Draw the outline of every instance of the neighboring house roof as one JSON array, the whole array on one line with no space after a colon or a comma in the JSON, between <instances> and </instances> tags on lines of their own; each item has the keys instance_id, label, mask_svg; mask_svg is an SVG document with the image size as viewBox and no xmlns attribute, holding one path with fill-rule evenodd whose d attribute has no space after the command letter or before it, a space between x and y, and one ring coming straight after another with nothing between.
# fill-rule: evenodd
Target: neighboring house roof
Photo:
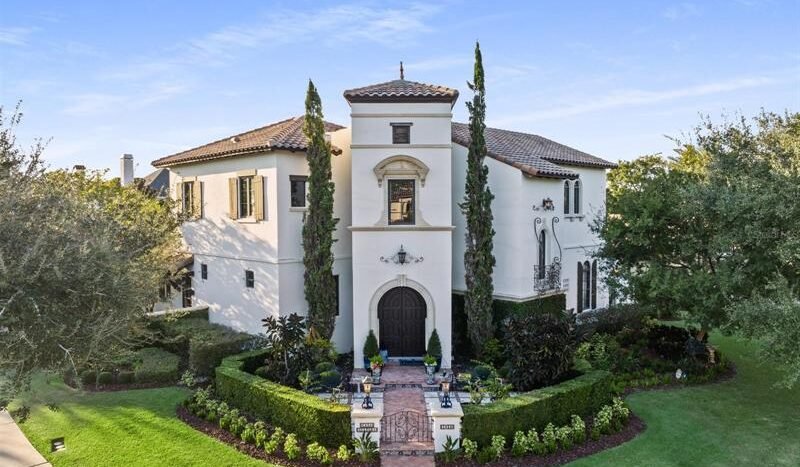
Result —
<instances>
[{"instance_id":1,"label":"neighboring house roof","mask_svg":"<svg viewBox=\"0 0 800 467\"><path fill-rule=\"evenodd\" d=\"M145 176L142 181L142 186L158 197L166 196L169 190L169 169L161 168Z\"/></svg>"},{"instance_id":2,"label":"neighboring house roof","mask_svg":"<svg viewBox=\"0 0 800 467\"><path fill-rule=\"evenodd\" d=\"M446 102L454 104L459 94L458 90L442 86L427 84L401 79L386 82L348 90L344 92L345 99L349 102L383 102L387 101L394 102Z\"/></svg>"},{"instance_id":3,"label":"neighboring house roof","mask_svg":"<svg viewBox=\"0 0 800 467\"><path fill-rule=\"evenodd\" d=\"M238 155L277 150L302 151L307 150L307 140L303 132L304 117L300 116L278 122L216 141L199 147L161 158L153 162L152 165L159 168L188 163L229 157ZM345 127L325 121L325 131L330 132L339 130ZM340 149L334 146L332 149L335 155L341 153Z\"/></svg>"},{"instance_id":4,"label":"neighboring house roof","mask_svg":"<svg viewBox=\"0 0 800 467\"><path fill-rule=\"evenodd\" d=\"M484 133L489 156L499 161L511 165L532 176L556 178L578 178L578 173L560 165L603 168L614 168L616 164L536 135L487 127ZM452 141L468 148L471 139L468 124L452 122Z\"/></svg>"}]
</instances>

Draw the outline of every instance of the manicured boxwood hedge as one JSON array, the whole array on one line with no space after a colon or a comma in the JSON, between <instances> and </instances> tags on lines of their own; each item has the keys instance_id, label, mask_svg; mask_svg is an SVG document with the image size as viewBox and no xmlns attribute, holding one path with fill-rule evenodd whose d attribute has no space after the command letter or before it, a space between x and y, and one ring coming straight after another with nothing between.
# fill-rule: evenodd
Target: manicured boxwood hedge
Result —
<instances>
[{"instance_id":1,"label":"manicured boxwood hedge","mask_svg":"<svg viewBox=\"0 0 800 467\"><path fill-rule=\"evenodd\" d=\"M572 415L589 416L611 400L612 375L609 371L596 370L556 385L535 390L482 406L467 404L463 406L464 414L462 430L462 437L475 441L482 445L490 444L492 435L502 435L509 439L513 439L514 433L519 430L524 431L534 428L540 431L550 422L557 426L568 424Z\"/></svg>"},{"instance_id":2,"label":"manicured boxwood hedge","mask_svg":"<svg viewBox=\"0 0 800 467\"><path fill-rule=\"evenodd\" d=\"M216 389L219 396L233 406L282 428L288 432L296 433L300 438L311 442L315 441L332 448L349 443L351 439L350 411L348 406L332 404L298 390L278 384L247 372L262 364L266 352L262 350L243 353L225 358L216 370Z\"/></svg>"}]
</instances>

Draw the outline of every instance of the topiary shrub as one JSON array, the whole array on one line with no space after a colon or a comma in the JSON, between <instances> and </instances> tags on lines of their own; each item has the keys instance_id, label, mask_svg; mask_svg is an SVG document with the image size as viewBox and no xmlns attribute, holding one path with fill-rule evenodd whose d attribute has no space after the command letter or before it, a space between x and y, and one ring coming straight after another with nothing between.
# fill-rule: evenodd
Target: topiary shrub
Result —
<instances>
[{"instance_id":1,"label":"topiary shrub","mask_svg":"<svg viewBox=\"0 0 800 467\"><path fill-rule=\"evenodd\" d=\"M321 373L329 371L336 370L336 366L331 362L323 361L325 362L321 362L316 365L314 371L321 374Z\"/></svg>"},{"instance_id":2,"label":"topiary shrub","mask_svg":"<svg viewBox=\"0 0 800 467\"><path fill-rule=\"evenodd\" d=\"M328 370L330 371L325 371L319 374L319 382L324 388L331 389L339 386L341 382L342 378L341 374L335 370Z\"/></svg>"},{"instance_id":3,"label":"topiary shrub","mask_svg":"<svg viewBox=\"0 0 800 467\"><path fill-rule=\"evenodd\" d=\"M98 373L98 378L97 380L99 385L108 385L113 383L113 379L114 379L113 373L105 371Z\"/></svg>"},{"instance_id":4,"label":"topiary shrub","mask_svg":"<svg viewBox=\"0 0 800 467\"><path fill-rule=\"evenodd\" d=\"M442 357L442 350L440 338L436 329L434 329L428 341L427 350L427 354L436 357Z\"/></svg>"},{"instance_id":5,"label":"topiary shrub","mask_svg":"<svg viewBox=\"0 0 800 467\"><path fill-rule=\"evenodd\" d=\"M556 381L571 368L576 345L573 332L574 316L560 313L540 313L511 316L504 323L506 355L509 366L509 378L516 390L525 391L550 384Z\"/></svg>"},{"instance_id":6,"label":"topiary shrub","mask_svg":"<svg viewBox=\"0 0 800 467\"><path fill-rule=\"evenodd\" d=\"M97 383L97 372L93 370L87 370L80 371L80 376L81 382L85 385L93 385Z\"/></svg>"},{"instance_id":7,"label":"topiary shrub","mask_svg":"<svg viewBox=\"0 0 800 467\"><path fill-rule=\"evenodd\" d=\"M363 351L364 357L369 358L379 353L379 349L378 342L373 330L370 330L364 344Z\"/></svg>"}]
</instances>

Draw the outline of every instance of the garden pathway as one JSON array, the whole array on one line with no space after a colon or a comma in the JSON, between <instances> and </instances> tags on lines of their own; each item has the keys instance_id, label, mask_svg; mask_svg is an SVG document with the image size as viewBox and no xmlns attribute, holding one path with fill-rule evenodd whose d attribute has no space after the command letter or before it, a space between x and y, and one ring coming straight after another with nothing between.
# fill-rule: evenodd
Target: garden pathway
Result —
<instances>
[{"instance_id":1,"label":"garden pathway","mask_svg":"<svg viewBox=\"0 0 800 467\"><path fill-rule=\"evenodd\" d=\"M390 364L384 367L381 384L384 388L384 420L393 420L391 416L400 412L413 411L421 415L413 421L425 424L429 423L422 384L425 380L425 373L422 366L402 366L394 364ZM432 438L425 441L381 442L381 465L385 467L431 467L435 466L433 453L434 447ZM400 430L410 428L403 425ZM425 431L430 434L429 427Z\"/></svg>"},{"instance_id":2,"label":"garden pathway","mask_svg":"<svg viewBox=\"0 0 800 467\"><path fill-rule=\"evenodd\" d=\"M19 428L7 411L3 410L0 413L0 465L7 467L20 467L49 466L51 465L31 444Z\"/></svg>"}]
</instances>

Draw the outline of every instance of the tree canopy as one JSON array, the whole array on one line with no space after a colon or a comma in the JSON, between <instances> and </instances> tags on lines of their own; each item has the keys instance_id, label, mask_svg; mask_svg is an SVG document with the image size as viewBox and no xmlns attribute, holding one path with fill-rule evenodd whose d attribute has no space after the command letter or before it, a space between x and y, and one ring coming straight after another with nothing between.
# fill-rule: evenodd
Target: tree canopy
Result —
<instances>
[{"instance_id":1,"label":"tree canopy","mask_svg":"<svg viewBox=\"0 0 800 467\"><path fill-rule=\"evenodd\" d=\"M16 143L14 132L22 117L17 111L8 119L0 110L0 232L0 372L5 373L4 383L17 388L34 370L60 370L82 366L91 367L113 359L131 347L142 318L158 299L159 292L179 249L179 220L169 201L160 201L131 186L122 187L117 179L108 179L103 172L46 170L41 158L45 145L39 142L28 152Z\"/></svg>"},{"instance_id":2,"label":"tree canopy","mask_svg":"<svg viewBox=\"0 0 800 467\"><path fill-rule=\"evenodd\" d=\"M777 322L791 314L789 305L800 298L800 132L800 114L762 113L750 122L744 118L719 124L705 122L694 131L692 141L679 144L675 157L645 156L630 162L622 162L608 177L607 217L596 223L595 228L605 242L598 253L604 259L610 274L610 285L625 296L660 312L677 314L707 329L720 327L756 337L775 349L778 342L788 343L792 332L775 326L765 327L755 319L756 315L767 316L766 309L771 307ZM796 352L793 364L800 369L800 353Z\"/></svg>"}]
</instances>

